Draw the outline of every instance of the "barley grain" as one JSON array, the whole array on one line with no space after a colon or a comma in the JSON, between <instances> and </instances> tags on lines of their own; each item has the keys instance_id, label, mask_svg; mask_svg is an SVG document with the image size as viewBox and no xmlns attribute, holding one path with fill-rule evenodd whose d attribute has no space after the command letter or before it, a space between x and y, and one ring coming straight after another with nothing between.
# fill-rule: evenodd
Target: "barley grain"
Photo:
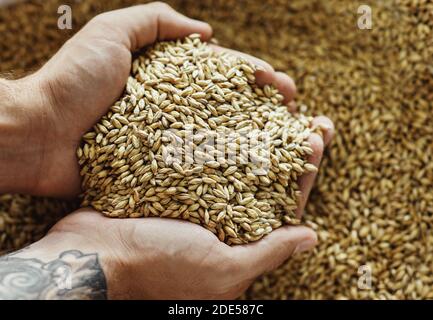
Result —
<instances>
[{"instance_id":1,"label":"barley grain","mask_svg":"<svg viewBox=\"0 0 433 320\"><path fill-rule=\"evenodd\" d=\"M92 130L83 136L83 145L76 151L83 176L83 205L91 205L111 217L140 217L144 207L149 210L150 215L169 217L179 217L203 225L229 244L238 244L257 240L282 225L281 221L293 222L295 205L299 197L297 179L305 172L314 171L315 167L307 163L305 157L311 150L309 143L305 141L309 136L311 119L300 114L291 114L281 102L283 98L275 89L267 84L263 90L256 85L254 75L256 67L244 59L224 53L216 53L194 34L183 40L158 43L133 62L133 70L124 95L99 122ZM272 173L268 176L254 174L255 164L268 161L264 147L259 144L259 140L264 140L266 132L272 136L272 147L268 150L282 155L285 148L293 149L290 159L276 156L280 165L285 164L294 169L291 174L277 177ZM230 165L225 153L233 138L227 142L227 136L235 134L234 165ZM248 219L238 219L227 206L244 206ZM167 161L170 150L184 155L189 165L178 159ZM270 192L270 197L262 200L261 207L256 207L256 198L263 191ZM193 155L186 155L184 143L191 138ZM258 128L257 141L250 145L248 134ZM189 124L202 131L190 137L187 131ZM183 204L189 209L181 215L173 212ZM110 140L116 147L108 149L100 142ZM225 116L225 121L217 123L213 117ZM153 83L147 82L148 78L161 79ZM182 59L182 64L173 63L173 59ZM170 145L174 140L177 146ZM107 183L106 176L111 178ZM114 129L108 129L113 124Z\"/></svg>"},{"instance_id":2,"label":"barley grain","mask_svg":"<svg viewBox=\"0 0 433 320\"><path fill-rule=\"evenodd\" d=\"M433 136L430 120L432 112L431 78L432 36L432 1L397 0L381 1L331 0L249 1L247 6L236 0L213 1L169 0L170 4L184 14L210 22L222 46L235 48L267 60L277 69L293 75L299 89L298 99L310 107L300 106L299 111L330 115L336 125L337 135L324 160L324 165L306 211L308 223L319 232L319 244L314 254L295 256L280 268L257 280L248 293L248 298L269 299L406 299L433 298L432 255L432 226ZM28 2L0 10L0 71L20 76L28 70L36 70L76 31L98 12L140 3L136 0L82 1L71 4L74 15L74 29L70 31L43 27L57 24L57 16L53 14L62 2L58 0L45 0L37 3ZM31 230L56 219L55 210L50 210L53 199L42 203L33 198L13 207L2 197L3 209L0 217L4 217L14 210L16 219L2 219L6 233L0 233L0 239L6 239L6 249L17 249L41 236ZM240 109L238 102L231 105L222 104L215 108L221 115L211 115L218 125L234 126L243 119L230 120L227 114ZM357 9L362 4L371 6L373 15L372 30L357 29ZM373 278L371 290L358 289L358 267L364 264L371 266ZM290 173L290 167L271 159L273 172L277 175ZM367 237L359 237L359 229L374 222L376 226ZM196 81L205 93L211 91L209 79ZM346 261L336 261L337 251L348 254ZM192 116L190 109L179 106L178 112ZM168 93L173 88L170 82L160 84ZM100 127L101 132L113 130L111 123ZM101 153L108 152L116 147L109 142ZM158 85L158 80L148 79L144 82L150 86ZM233 214L244 211L226 206ZM406 274L397 282L395 276L398 272ZM135 115L136 121L143 121L145 117ZM176 214L182 214L184 209L173 209ZM231 70L229 81L238 72ZM18 241L23 233L27 241Z\"/></svg>"}]
</instances>

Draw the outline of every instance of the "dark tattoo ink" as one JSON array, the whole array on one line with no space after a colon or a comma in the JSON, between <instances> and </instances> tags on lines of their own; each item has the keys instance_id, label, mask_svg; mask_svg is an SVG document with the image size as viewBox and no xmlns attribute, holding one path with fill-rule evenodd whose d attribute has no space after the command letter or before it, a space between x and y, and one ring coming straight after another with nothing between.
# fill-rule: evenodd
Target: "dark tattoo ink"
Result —
<instances>
[{"instance_id":1,"label":"dark tattoo ink","mask_svg":"<svg viewBox=\"0 0 433 320\"><path fill-rule=\"evenodd\" d=\"M22 258L11 255L0 257L0 299L23 299L27 300L42 299L54 299L67 300L72 299L101 300L107 298L107 289L105 276L98 259L98 254L84 254L77 250L70 250L64 252L56 259L47 263L34 258Z\"/></svg>"}]
</instances>

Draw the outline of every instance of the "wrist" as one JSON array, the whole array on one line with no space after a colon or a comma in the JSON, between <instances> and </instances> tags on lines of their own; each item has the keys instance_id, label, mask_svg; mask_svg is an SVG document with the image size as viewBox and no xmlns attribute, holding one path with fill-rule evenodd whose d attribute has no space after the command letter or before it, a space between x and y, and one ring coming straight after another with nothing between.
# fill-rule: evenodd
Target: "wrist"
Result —
<instances>
[{"instance_id":1,"label":"wrist","mask_svg":"<svg viewBox=\"0 0 433 320\"><path fill-rule=\"evenodd\" d=\"M70 224L68 223L55 225L47 235L39 241L31 245L31 252L27 253L31 256L36 254L49 260L55 259L61 252L77 250L85 254L92 254L96 256L105 280L107 299L127 299L133 297L132 293L131 274L130 272L132 259L125 259L124 251L114 237L112 238L100 235L107 232L106 227L99 233L98 222L94 221L89 220ZM87 224L89 228L83 226ZM100 213L94 213L99 216ZM104 216L100 218L106 219ZM93 221L97 224L93 225ZM27 254L24 250L23 254Z\"/></svg>"},{"instance_id":2,"label":"wrist","mask_svg":"<svg viewBox=\"0 0 433 320\"><path fill-rule=\"evenodd\" d=\"M44 104L44 96L41 91L37 77L30 76L22 79L9 81L0 79L0 193L12 193L16 192L33 194L39 179L40 169L43 162L45 150L45 141L49 122L47 113L43 111Z\"/></svg>"}]
</instances>

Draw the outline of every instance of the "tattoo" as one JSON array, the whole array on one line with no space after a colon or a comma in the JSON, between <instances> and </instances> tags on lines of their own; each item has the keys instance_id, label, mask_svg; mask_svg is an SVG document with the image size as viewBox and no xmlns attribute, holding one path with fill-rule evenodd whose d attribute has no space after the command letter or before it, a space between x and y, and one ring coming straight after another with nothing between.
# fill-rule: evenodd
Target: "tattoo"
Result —
<instances>
[{"instance_id":1,"label":"tattoo","mask_svg":"<svg viewBox=\"0 0 433 320\"><path fill-rule=\"evenodd\" d=\"M44 299L58 299L63 300L72 299L101 300L107 298L107 289L105 275L100 265L97 253L89 254L84 254L77 250L69 250L60 254L58 258L52 261L45 263L37 259L27 258L21 258L10 255L4 257L0 257L0 299L23 299L27 300Z\"/></svg>"}]
</instances>

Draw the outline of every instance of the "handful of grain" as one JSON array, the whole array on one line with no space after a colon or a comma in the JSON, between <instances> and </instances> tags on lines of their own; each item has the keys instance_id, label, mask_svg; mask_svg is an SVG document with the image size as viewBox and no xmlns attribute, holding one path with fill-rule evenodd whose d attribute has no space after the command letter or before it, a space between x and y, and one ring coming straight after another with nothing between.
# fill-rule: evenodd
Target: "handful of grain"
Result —
<instances>
[{"instance_id":1,"label":"handful of grain","mask_svg":"<svg viewBox=\"0 0 433 320\"><path fill-rule=\"evenodd\" d=\"M192 35L182 40L157 43L134 61L124 95L83 138L83 144L77 151L83 182L83 206L91 206L110 217L142 217L155 216L185 219L201 225L216 234L220 240L230 244L239 244L257 240L285 223L294 224L299 223L294 214L300 194L297 181L304 172L317 170L305 160L313 152L307 140L311 132L311 118L298 114L291 114L282 102L283 98L276 89L268 85L263 88L256 86L254 73L259 68L244 59L225 53L217 53L200 40L199 35Z\"/></svg>"}]
</instances>

